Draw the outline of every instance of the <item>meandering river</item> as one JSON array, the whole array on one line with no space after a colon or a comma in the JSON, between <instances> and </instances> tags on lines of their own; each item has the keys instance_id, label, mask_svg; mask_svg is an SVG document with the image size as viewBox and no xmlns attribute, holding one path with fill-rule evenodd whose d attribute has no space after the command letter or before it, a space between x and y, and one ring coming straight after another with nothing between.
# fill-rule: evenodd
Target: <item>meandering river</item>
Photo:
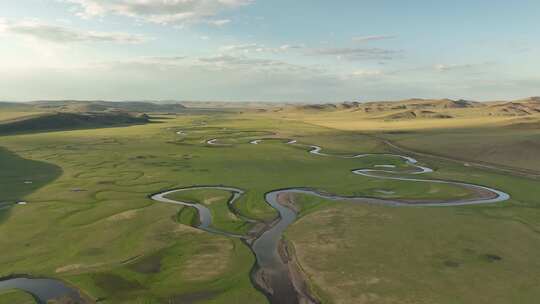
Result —
<instances>
[{"instance_id":1,"label":"meandering river","mask_svg":"<svg viewBox=\"0 0 540 304\"><path fill-rule=\"evenodd\" d=\"M68 303L86 303L81 296L77 289L69 286L59 280L43 278L34 278L22 276L18 277L13 277L0 281L0 290L4 290L17 289L22 290L32 295L39 304L47 304L48 301L64 299L69 299L73 302Z\"/></svg>"},{"instance_id":2,"label":"meandering river","mask_svg":"<svg viewBox=\"0 0 540 304\"><path fill-rule=\"evenodd\" d=\"M202 189L216 189L230 192L231 196L228 202L230 210L245 221L254 222L256 221L239 214L234 207L234 203L244 194L243 190L234 187L218 186L195 186L170 190L150 196L153 200L164 203L176 204L194 208L198 211L199 219L198 228L207 232L234 238L241 238L253 251L257 261L252 276L252 281L268 298L272 304L284 304L317 303L316 299L312 298L295 276L289 259L284 258L282 234L298 218L295 210L289 206L280 202L280 195L299 194L312 195L331 200L400 206L431 206L436 207L495 203L507 200L511 197L502 191L479 185L452 181L413 178L411 175L418 175L433 172L430 168L420 166L415 159L407 156L388 154L359 154L347 156L324 153L320 146L302 144L295 140L286 140L286 144L306 147L311 154L323 157L350 158L361 158L373 155L384 155L402 158L412 170L408 171L395 171L395 166L388 164L379 164L371 168L352 169L351 173L372 178L427 183L449 184L470 189L477 197L464 199L444 201L431 200L425 201L395 200L367 197L354 197L323 193L315 189L305 188L293 188L273 190L265 194L264 200L277 211L280 216L272 223L267 223L261 231L249 236L240 235L220 230L212 226L212 216L210 211L205 205L189 202L182 202L167 197L178 192ZM77 290L68 286L60 281L52 279L41 279L26 277L16 277L0 281L0 290L16 288L27 291L42 303L62 297L68 297L79 303L85 303ZM209 145L222 145L217 138L205 141ZM249 142L256 145L263 143L264 139L259 139Z\"/></svg>"},{"instance_id":3,"label":"meandering river","mask_svg":"<svg viewBox=\"0 0 540 304\"><path fill-rule=\"evenodd\" d=\"M301 286L301 282L293 278L291 266L289 260L284 259L282 251L282 236L284 232L297 218L297 213L291 207L281 203L279 197L286 194L300 194L311 195L335 201L346 201L360 203L380 204L398 206L431 206L436 207L495 203L507 200L511 197L504 192L484 186L452 181L422 179L409 177L406 175L416 175L434 172L430 168L418 165L417 160L407 156L388 154L359 154L347 156L322 153L322 147L313 145L304 145L295 140L287 140L285 144L306 146L311 154L324 157L351 158L361 158L376 155L385 155L403 159L412 170L408 171L394 171L395 165L381 164L377 165L373 168L364 168L352 170L353 174L361 175L373 178L428 183L450 184L470 189L477 196L473 198L446 201L430 200L418 201L394 200L366 197L354 197L323 193L315 189L303 188L293 188L273 190L265 194L265 201L278 212L279 218L254 237L235 235L211 227L212 220L210 211L203 205L177 201L164 197L176 192L197 189L218 189L228 191L234 194L229 201L230 206L245 192L237 188L218 186L198 186L172 190L150 196L154 200L167 203L179 204L195 208L199 211L200 223L199 228L209 232L227 236L244 238L256 256L257 263L251 277L258 288L264 292L272 303L286 304L317 303ZM210 145L226 145L218 143L219 139L214 138L205 142ZM251 140L249 144L260 145L264 139ZM234 212L235 208L229 208Z\"/></svg>"}]
</instances>

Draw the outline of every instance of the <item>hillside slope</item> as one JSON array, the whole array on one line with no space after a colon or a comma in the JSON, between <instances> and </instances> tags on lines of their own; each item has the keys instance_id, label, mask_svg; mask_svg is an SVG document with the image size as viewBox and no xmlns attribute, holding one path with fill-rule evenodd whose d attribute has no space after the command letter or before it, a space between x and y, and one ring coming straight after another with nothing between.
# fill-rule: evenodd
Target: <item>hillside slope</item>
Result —
<instances>
[{"instance_id":1,"label":"hillside slope","mask_svg":"<svg viewBox=\"0 0 540 304\"><path fill-rule=\"evenodd\" d=\"M126 101L122 102L100 101L57 100L48 101L44 100L42 101L35 101L27 104L41 110L50 110L66 112L111 112L120 111L146 113L179 113L184 111L186 107L179 103L165 104L161 104L143 101Z\"/></svg>"},{"instance_id":2,"label":"hillside slope","mask_svg":"<svg viewBox=\"0 0 540 304\"><path fill-rule=\"evenodd\" d=\"M147 123L149 120L148 116L144 115L135 116L127 113L119 112L115 113L50 113L37 116L23 117L22 119L0 123L0 135L23 133L42 132L48 131L67 130L89 128L96 128L122 125Z\"/></svg>"}]
</instances>

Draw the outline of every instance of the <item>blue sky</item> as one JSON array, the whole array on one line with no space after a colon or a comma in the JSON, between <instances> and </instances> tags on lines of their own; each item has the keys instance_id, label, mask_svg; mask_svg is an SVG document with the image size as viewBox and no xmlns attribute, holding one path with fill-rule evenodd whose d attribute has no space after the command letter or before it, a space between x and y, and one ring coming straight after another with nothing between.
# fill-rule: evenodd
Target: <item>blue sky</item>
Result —
<instances>
[{"instance_id":1,"label":"blue sky","mask_svg":"<svg viewBox=\"0 0 540 304\"><path fill-rule=\"evenodd\" d=\"M416 97L429 98L460 98L480 100L509 99L540 95L540 25L540 2L529 0L504 1L500 0L410 1L387 0L295 1L273 0L2 0L0 6L0 100L67 99L139 100L146 99L204 100L301 101L388 100Z\"/></svg>"}]
</instances>

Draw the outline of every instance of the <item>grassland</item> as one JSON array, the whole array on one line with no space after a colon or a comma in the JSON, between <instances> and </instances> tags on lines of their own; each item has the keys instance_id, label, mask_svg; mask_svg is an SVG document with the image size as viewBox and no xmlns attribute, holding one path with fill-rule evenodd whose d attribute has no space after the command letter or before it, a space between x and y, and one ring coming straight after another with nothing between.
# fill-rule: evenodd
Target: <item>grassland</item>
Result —
<instances>
[{"instance_id":1,"label":"grassland","mask_svg":"<svg viewBox=\"0 0 540 304\"><path fill-rule=\"evenodd\" d=\"M322 106L322 110L289 109L272 114L281 118L304 122L329 128L370 134L388 140L405 149L455 159L464 162L470 162L538 175L540 174L540 159L536 156L540 154L540 103L536 97L527 100L512 102L494 102L485 104L473 103L466 107L459 107L459 103L448 100L429 101L415 100L391 103L376 103L336 109ZM417 113L428 112L432 114L425 116L420 115L404 118L395 118L404 111Z\"/></svg>"},{"instance_id":2,"label":"grassland","mask_svg":"<svg viewBox=\"0 0 540 304\"><path fill-rule=\"evenodd\" d=\"M303 268L321 297L330 303L533 303L538 295L537 285L540 281L540 275L537 270L539 261L534 257L534 252L539 249L538 239L539 227L535 219L540 215L536 200L537 192L535 183L526 179L476 172L470 182L488 182L510 191L513 199L511 203L499 205L443 208L393 208L345 203L338 204L316 201L308 197L297 198L301 205L310 207L302 218L289 229L287 236L292 244ZM451 176L456 179L466 179L467 171L448 163L446 169L440 169L437 174Z\"/></svg>"},{"instance_id":3,"label":"grassland","mask_svg":"<svg viewBox=\"0 0 540 304\"><path fill-rule=\"evenodd\" d=\"M0 124L8 123L10 122L28 118L30 117L34 117L39 116L43 114L43 112L38 112L18 111L8 111L4 110L0 112Z\"/></svg>"},{"instance_id":4,"label":"grassland","mask_svg":"<svg viewBox=\"0 0 540 304\"><path fill-rule=\"evenodd\" d=\"M222 190L206 189L198 189L184 192L178 192L168 196L171 199L191 203L199 203L209 208L212 216L212 227L225 232L240 234L246 234L250 227L247 222L239 218L229 209L228 202L232 196L230 192ZM185 207L178 212L178 221L182 223L190 225L195 224L198 222L197 214L193 208Z\"/></svg>"},{"instance_id":5,"label":"grassland","mask_svg":"<svg viewBox=\"0 0 540 304\"><path fill-rule=\"evenodd\" d=\"M459 159L466 161L478 162L495 165L507 168L540 173L540 132L540 128L531 123L531 125L502 127L492 126L480 128L461 128L412 132L392 134L385 134L381 136L390 140L400 146L417 151Z\"/></svg>"},{"instance_id":6,"label":"grassland","mask_svg":"<svg viewBox=\"0 0 540 304\"><path fill-rule=\"evenodd\" d=\"M371 134L334 129L276 114L226 113L206 115L163 116L151 124L117 128L67 131L1 137L3 168L28 163L28 170L2 170L2 201L26 200L29 204L12 207L0 226L0 276L21 273L60 278L76 286L101 303L266 303L267 299L252 286L248 275L255 260L250 251L241 241L205 233L190 226L196 217L191 208L156 203L147 198L150 193L195 185L226 185L244 189L247 193L235 204L242 214L268 222L277 215L263 200L263 194L272 189L307 186L338 194L417 199L455 199L472 195L467 190L450 185L381 180L350 174L351 169L374 167L379 164L394 164L403 170L407 167L397 157L375 156L358 159L336 159L310 155L305 147L288 145L276 140L253 145L248 141L263 137L293 138L307 144L319 144L330 152L349 154L361 152L391 152L390 148ZM482 184L509 192L513 196L510 203L491 206L439 208L396 208L321 201L310 197L297 198L303 210L301 219L286 233L311 284L325 303L408 303L464 303L511 303L534 303L540 278L539 259L533 255L540 249L536 181L467 167L452 162L420 158L421 162L437 170L427 178L440 178ZM231 215L226 205L228 195L220 191L194 191L175 194L175 198L204 204L211 209L216 227L233 232L245 233L250 227ZM55 172L37 183L38 172ZM218 138L220 145L207 145L206 140ZM18 173L17 182L10 184L14 171ZM31 177L36 183L23 184Z\"/></svg>"},{"instance_id":7,"label":"grassland","mask_svg":"<svg viewBox=\"0 0 540 304\"><path fill-rule=\"evenodd\" d=\"M9 208L12 204L24 201L24 197L28 195L52 181L61 175L61 168L44 162L28 160L24 159L13 153L2 148L0 148L0 175L0 191L2 195L0 199L0 223L8 217L11 210Z\"/></svg>"},{"instance_id":8,"label":"grassland","mask_svg":"<svg viewBox=\"0 0 540 304\"><path fill-rule=\"evenodd\" d=\"M0 304L32 304L36 303L32 296L24 292L16 290L9 290L5 291L0 291Z\"/></svg>"}]
</instances>

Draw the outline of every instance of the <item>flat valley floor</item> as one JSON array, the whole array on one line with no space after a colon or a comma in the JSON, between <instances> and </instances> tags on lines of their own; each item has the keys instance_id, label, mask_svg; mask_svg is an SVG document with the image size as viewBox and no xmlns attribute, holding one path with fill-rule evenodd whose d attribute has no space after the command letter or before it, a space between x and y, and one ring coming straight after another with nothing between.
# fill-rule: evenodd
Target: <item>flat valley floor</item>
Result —
<instances>
[{"instance_id":1,"label":"flat valley floor","mask_svg":"<svg viewBox=\"0 0 540 304\"><path fill-rule=\"evenodd\" d=\"M0 136L0 277L51 278L78 292L80 303L275 303L279 289L292 288L296 298L288 302L319 303L482 304L537 303L540 293L540 129L537 121L516 124L500 120L453 124L448 120L439 126L426 122L422 128L409 128L404 124L364 128L351 116L245 111L229 111L206 114L152 115L150 123L130 126ZM270 237L278 237L277 253L292 285L286 287L275 285L272 271L260 271L259 262L272 260L262 249L256 257L257 239L288 217L278 209L292 210L289 225ZM0 303L34 303L36 299L15 288L0 290ZM277 209L265 199L270 192L289 188L310 190L303 192L279 193ZM153 194L182 189L167 196L174 203L164 203L151 198ZM208 212L211 222L204 222L200 212ZM509 196L499 201L494 189Z\"/></svg>"}]
</instances>

